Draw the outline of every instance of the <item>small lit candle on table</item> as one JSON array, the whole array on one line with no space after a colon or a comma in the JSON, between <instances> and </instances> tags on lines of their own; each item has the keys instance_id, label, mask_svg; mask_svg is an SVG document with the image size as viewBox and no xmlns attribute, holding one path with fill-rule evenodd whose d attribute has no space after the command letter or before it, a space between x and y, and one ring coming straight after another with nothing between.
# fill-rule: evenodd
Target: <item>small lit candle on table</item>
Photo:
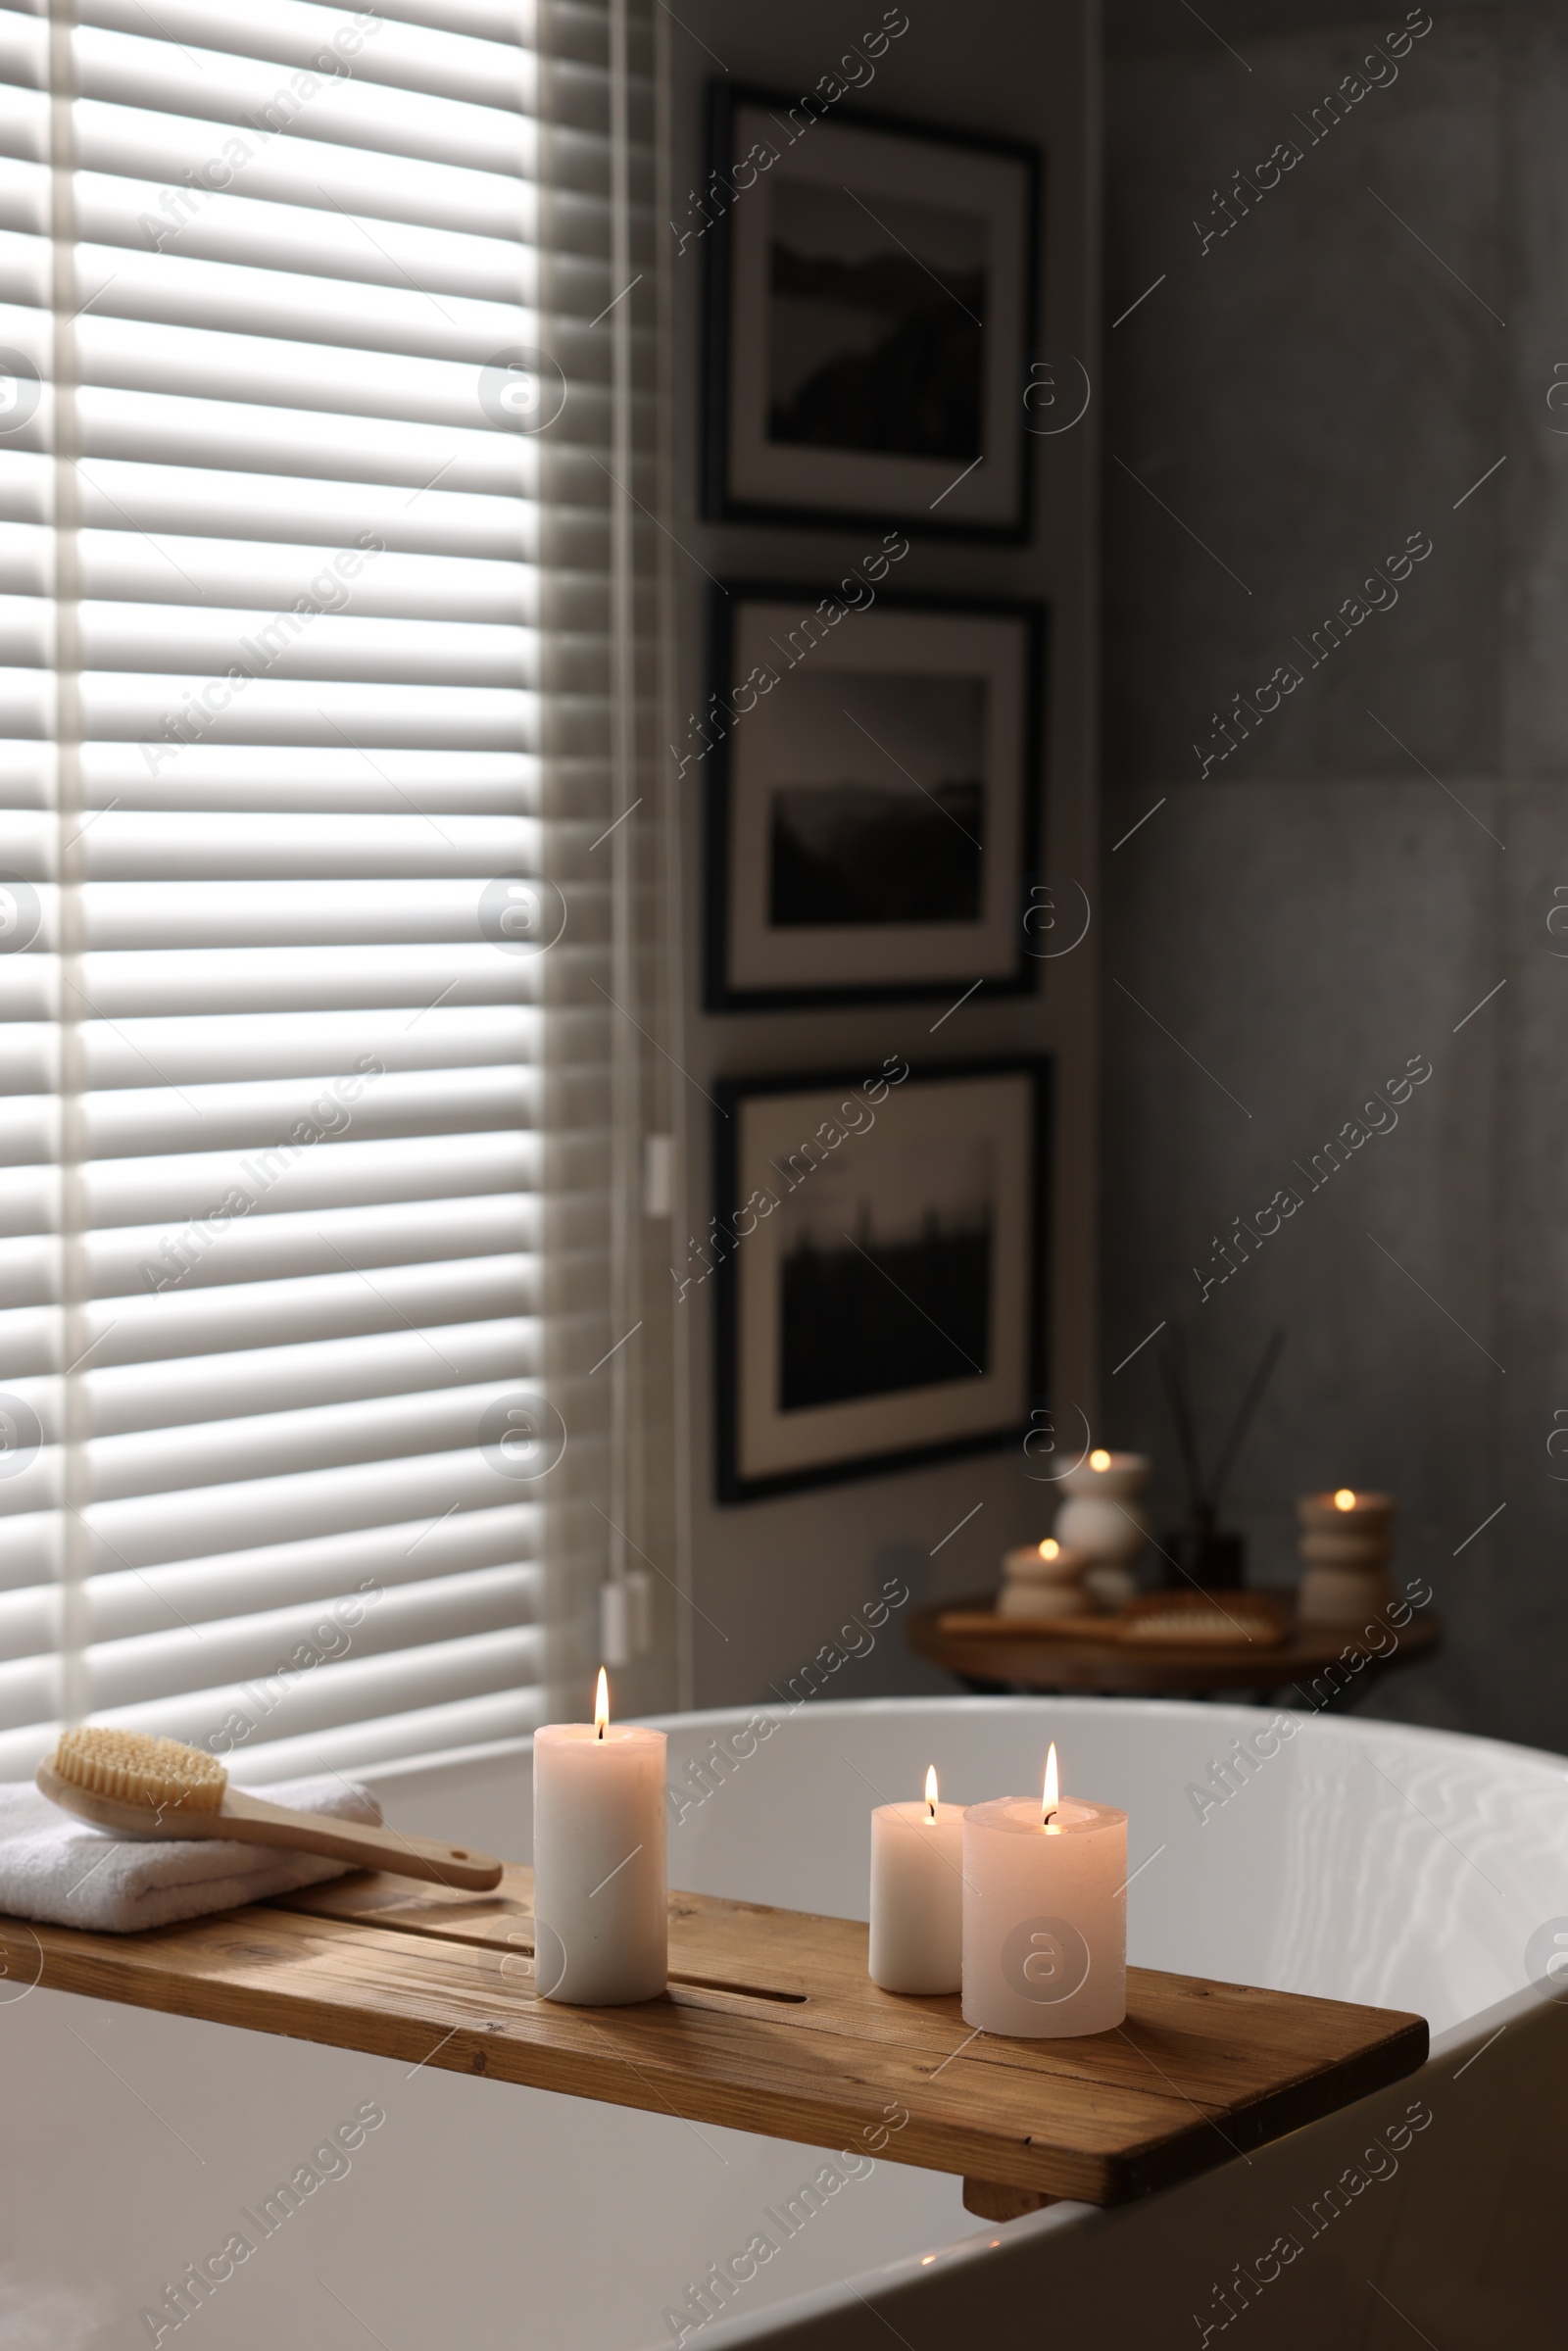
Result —
<instances>
[{"instance_id":1,"label":"small lit candle on table","mask_svg":"<svg viewBox=\"0 0 1568 2351\"><path fill-rule=\"evenodd\" d=\"M881 1989L904 1994L953 1993L960 1989L962 1957L963 1807L939 1802L936 1770L927 1772L924 1801L888 1804L874 1809L871 1818L869 1974Z\"/></svg>"},{"instance_id":2,"label":"small lit candle on table","mask_svg":"<svg viewBox=\"0 0 1568 2351\"><path fill-rule=\"evenodd\" d=\"M1016 2037L1066 2037L1107 2031L1123 2022L1126 2011L1125 1917L1127 1814L1119 1810L1058 1795L1055 1744L1048 1754L1043 1798L1005 1798L969 1808L964 1815L962 2016L966 2024L989 2033Z\"/></svg>"},{"instance_id":3,"label":"small lit candle on table","mask_svg":"<svg viewBox=\"0 0 1568 2351\"><path fill-rule=\"evenodd\" d=\"M1005 1577L1042 1581L1067 1581L1079 1574L1083 1563L1077 1554L1066 1548L1054 1539L1049 1537L1040 1542L1010 1548L1003 1556L1003 1572Z\"/></svg>"},{"instance_id":4,"label":"small lit candle on table","mask_svg":"<svg viewBox=\"0 0 1568 2351\"><path fill-rule=\"evenodd\" d=\"M1394 1499L1387 1494L1343 1488L1332 1493L1301 1497L1298 1508L1303 1526L1349 1537L1380 1538L1388 1534L1395 1512Z\"/></svg>"},{"instance_id":5,"label":"small lit candle on table","mask_svg":"<svg viewBox=\"0 0 1568 2351\"><path fill-rule=\"evenodd\" d=\"M1082 1581L1087 1559L1050 1537L1035 1544L1010 1549L1003 1556L1004 1582L995 1603L998 1615L1039 1621L1084 1614L1093 1606Z\"/></svg>"},{"instance_id":6,"label":"small lit candle on table","mask_svg":"<svg viewBox=\"0 0 1568 2351\"><path fill-rule=\"evenodd\" d=\"M1386 1570L1394 1554L1395 1500L1390 1495L1342 1488L1335 1492L1302 1496L1297 1506L1302 1532L1299 1547L1306 1569L1298 1592L1298 1616L1303 1624L1369 1626L1395 1597Z\"/></svg>"},{"instance_id":7,"label":"small lit candle on table","mask_svg":"<svg viewBox=\"0 0 1568 2351\"><path fill-rule=\"evenodd\" d=\"M534 1830L535 1984L545 1998L580 2005L617 2005L654 1998L664 1990L667 1977L666 1819L666 1735L641 1726L610 1725L607 1676L600 1669L594 1723L545 1726L534 1734Z\"/></svg>"}]
</instances>

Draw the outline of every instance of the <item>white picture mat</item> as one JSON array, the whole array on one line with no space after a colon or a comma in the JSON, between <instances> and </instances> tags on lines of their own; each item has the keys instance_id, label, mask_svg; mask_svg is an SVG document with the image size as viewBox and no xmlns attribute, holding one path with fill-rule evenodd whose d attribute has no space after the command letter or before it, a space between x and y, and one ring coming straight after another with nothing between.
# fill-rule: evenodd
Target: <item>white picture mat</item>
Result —
<instances>
[{"instance_id":1,"label":"white picture mat","mask_svg":"<svg viewBox=\"0 0 1568 2351\"><path fill-rule=\"evenodd\" d=\"M930 512L939 524L1011 525L1017 520L1022 455L1029 177L1016 160L823 120L777 161L731 211L728 494L736 502L918 516ZM917 204L978 214L987 223L987 311L982 341L981 463L959 482L960 462L776 444L768 439L771 188L789 178L865 193L875 209L875 190ZM776 149L779 127L763 110L742 105L734 114L734 156L743 157L760 140Z\"/></svg>"},{"instance_id":2,"label":"white picture mat","mask_svg":"<svg viewBox=\"0 0 1568 2351\"><path fill-rule=\"evenodd\" d=\"M735 1264L737 1318L736 1473L742 1482L979 1436L1022 1424L1028 1416L1032 1283L1022 1277L1032 1264L1034 1193L1041 1176L1034 1164L1034 1081L1024 1072L906 1083L875 1107L876 1126L840 1142L831 1159L865 1172L873 1196L877 1149L917 1150L925 1141L946 1142L958 1127L990 1138L997 1171L992 1224L989 1367L983 1376L781 1413L778 1407L781 1328L778 1216L764 1217L738 1245ZM737 1105L737 1208L758 1189L784 1195L779 1169L849 1101L852 1115L865 1116L864 1098L844 1089L743 1099Z\"/></svg>"},{"instance_id":3,"label":"white picture mat","mask_svg":"<svg viewBox=\"0 0 1568 2351\"><path fill-rule=\"evenodd\" d=\"M983 677L987 684L982 773L985 790L980 916L976 922L772 927L769 911L771 786L815 779L778 775L771 754L777 728L770 715L774 701L788 695L791 679L779 651L814 605L744 603L736 615L735 675L744 680L756 665L782 671L778 684L736 723L730 741L727 984L737 990L913 985L931 979L1013 978L1018 965L1023 793L1035 784L1025 773L1030 632L1022 616L877 610L853 612L800 659L814 673ZM867 773L874 772L874 748L866 743Z\"/></svg>"}]
</instances>

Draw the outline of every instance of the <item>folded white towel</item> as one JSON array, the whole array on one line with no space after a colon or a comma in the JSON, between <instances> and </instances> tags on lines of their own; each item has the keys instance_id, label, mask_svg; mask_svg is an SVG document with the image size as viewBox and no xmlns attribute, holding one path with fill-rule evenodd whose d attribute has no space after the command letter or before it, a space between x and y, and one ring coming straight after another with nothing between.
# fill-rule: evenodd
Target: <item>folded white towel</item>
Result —
<instances>
[{"instance_id":1,"label":"folded white towel","mask_svg":"<svg viewBox=\"0 0 1568 2351\"><path fill-rule=\"evenodd\" d=\"M0 1914L110 1932L129 1932L214 1912L337 1877L350 1866L331 1859L220 1838L158 1841L122 1840L61 1810L28 1783L0 1785ZM380 1803L363 1786L335 1777L318 1777L267 1786L266 1797L288 1808L379 1825Z\"/></svg>"}]
</instances>

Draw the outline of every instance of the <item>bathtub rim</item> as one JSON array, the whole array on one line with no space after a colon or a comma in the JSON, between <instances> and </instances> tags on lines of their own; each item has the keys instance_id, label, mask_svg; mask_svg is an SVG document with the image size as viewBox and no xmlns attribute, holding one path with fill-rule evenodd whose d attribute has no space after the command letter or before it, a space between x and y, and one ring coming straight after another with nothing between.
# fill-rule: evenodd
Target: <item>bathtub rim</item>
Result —
<instances>
[{"instance_id":1,"label":"bathtub rim","mask_svg":"<svg viewBox=\"0 0 1568 2351\"><path fill-rule=\"evenodd\" d=\"M1020 1706L1094 1714L1134 1712L1141 1718L1221 1723L1237 1716L1248 1722L1286 1713L1320 1736L1339 1738L1372 1730L1415 1750L1435 1751L1458 1744L1500 1761L1551 1772L1568 1782L1568 1756L1481 1734L1321 1710L1172 1697L1101 1696L1085 1693L937 1693L811 1700L796 1705L775 1701L738 1703L686 1711L665 1711L625 1718L674 1735L760 1718L786 1723L805 1711L832 1718L906 1718L931 1706L977 1717ZM449 1771L531 1755L534 1735L528 1734L371 1764L352 1776L372 1787L389 1786L440 1770Z\"/></svg>"}]
</instances>

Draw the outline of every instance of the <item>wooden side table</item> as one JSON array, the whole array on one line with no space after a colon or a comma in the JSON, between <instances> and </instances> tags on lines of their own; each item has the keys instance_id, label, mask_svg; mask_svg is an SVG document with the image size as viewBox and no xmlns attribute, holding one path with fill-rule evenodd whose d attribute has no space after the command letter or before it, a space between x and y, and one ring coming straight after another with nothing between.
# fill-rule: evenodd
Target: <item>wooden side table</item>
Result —
<instances>
[{"instance_id":1,"label":"wooden side table","mask_svg":"<svg viewBox=\"0 0 1568 2351\"><path fill-rule=\"evenodd\" d=\"M1389 1669L1430 1658L1442 1643L1442 1622L1429 1611L1413 1617L1377 1655L1345 1628L1296 1625L1284 1642L1265 1646L1147 1644L1061 1637L1015 1619L995 1618L991 1627L973 1628L974 1613L989 1610L990 1594L922 1609L908 1622L907 1639L912 1651L947 1671L974 1693L1039 1692L1131 1696L1248 1697L1321 1711L1345 1710L1358 1702ZM952 1615L971 1619L960 1629L943 1624Z\"/></svg>"}]
</instances>

